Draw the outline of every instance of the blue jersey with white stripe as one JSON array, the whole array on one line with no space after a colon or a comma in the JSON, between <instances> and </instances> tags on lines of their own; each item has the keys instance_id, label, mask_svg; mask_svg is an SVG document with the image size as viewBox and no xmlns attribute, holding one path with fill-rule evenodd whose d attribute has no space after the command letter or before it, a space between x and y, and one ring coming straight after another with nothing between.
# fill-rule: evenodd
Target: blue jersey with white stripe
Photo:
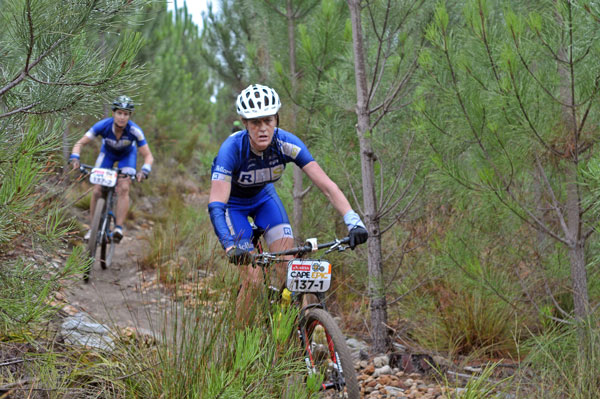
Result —
<instances>
[{"instance_id":1,"label":"blue jersey with white stripe","mask_svg":"<svg viewBox=\"0 0 600 399\"><path fill-rule=\"evenodd\" d=\"M103 150L118 155L126 154L136 147L140 147L147 144L143 131L137 124L130 120L127 123L120 138L118 140L113 130L114 118L110 117L102 120L93 125L86 133L86 136L92 139L98 136L102 137Z\"/></svg>"},{"instance_id":2,"label":"blue jersey with white stripe","mask_svg":"<svg viewBox=\"0 0 600 399\"><path fill-rule=\"evenodd\" d=\"M255 196L268 184L281 179L286 163L293 162L301 168L310 162L314 160L304 143L297 137L291 133L277 127L274 133L272 141L265 151L257 152L251 149L250 142L247 130L237 132L228 137L222 145L212 165L212 180L230 181L232 186L231 197L247 198Z\"/></svg>"}]
</instances>

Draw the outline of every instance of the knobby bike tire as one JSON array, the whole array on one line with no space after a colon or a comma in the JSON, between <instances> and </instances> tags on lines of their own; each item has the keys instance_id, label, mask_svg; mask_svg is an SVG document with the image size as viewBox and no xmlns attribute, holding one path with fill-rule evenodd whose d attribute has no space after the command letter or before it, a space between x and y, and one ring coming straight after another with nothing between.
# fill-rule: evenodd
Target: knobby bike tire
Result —
<instances>
[{"instance_id":1,"label":"knobby bike tire","mask_svg":"<svg viewBox=\"0 0 600 399\"><path fill-rule=\"evenodd\" d=\"M323 382L323 389L331 389L336 391L336 397L351 399L360 399L360 389L358 384L353 360L344 336L331 315L327 311L317 308L309 309L304 318L304 327L306 335L306 342L304 350L308 359L309 359L312 367L321 367L321 371L325 373L325 378ZM325 333L327 345L327 359L317 359L324 356L314 348L316 336L315 332L318 325L322 326ZM330 364L324 368L323 367L326 363Z\"/></svg>"},{"instance_id":2,"label":"knobby bike tire","mask_svg":"<svg viewBox=\"0 0 600 399\"><path fill-rule=\"evenodd\" d=\"M89 280L89 275L94 262L97 248L98 244L98 234L104 210L105 204L105 198L99 198L96 203L95 210L92 220L90 232L90 236L87 247L89 255L92 260L92 262L89 267L84 274L84 280L87 281Z\"/></svg>"},{"instance_id":3,"label":"knobby bike tire","mask_svg":"<svg viewBox=\"0 0 600 399\"><path fill-rule=\"evenodd\" d=\"M100 265L102 269L105 269L111 265L114 252L115 248L115 242L111 239L109 240L108 232L112 230L112 226L113 217L108 214L104 225L103 223L104 234L102 234L101 250L100 257Z\"/></svg>"}]
</instances>

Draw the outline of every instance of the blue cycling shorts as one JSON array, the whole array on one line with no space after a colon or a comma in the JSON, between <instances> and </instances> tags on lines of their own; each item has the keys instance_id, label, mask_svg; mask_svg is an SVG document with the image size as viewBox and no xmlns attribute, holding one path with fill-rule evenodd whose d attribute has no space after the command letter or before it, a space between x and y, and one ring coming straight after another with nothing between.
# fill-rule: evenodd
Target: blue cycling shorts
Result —
<instances>
[{"instance_id":1,"label":"blue cycling shorts","mask_svg":"<svg viewBox=\"0 0 600 399\"><path fill-rule=\"evenodd\" d=\"M118 162L118 166L123 174L132 175L136 175L137 150L137 146L132 146L131 150L123 154L113 153L115 152L106 151L106 150L103 144L95 164L95 167L100 168L112 168L116 162Z\"/></svg>"},{"instance_id":2,"label":"blue cycling shorts","mask_svg":"<svg viewBox=\"0 0 600 399\"><path fill-rule=\"evenodd\" d=\"M252 218L255 225L265 231L264 236L268 245L279 239L286 238L293 238L293 232L287 214L281 201L274 188L273 184L267 184L257 195L249 198L230 197L227 204L226 217L227 224L236 241L237 247L251 251L253 248L252 239L252 227L248 217Z\"/></svg>"}]
</instances>

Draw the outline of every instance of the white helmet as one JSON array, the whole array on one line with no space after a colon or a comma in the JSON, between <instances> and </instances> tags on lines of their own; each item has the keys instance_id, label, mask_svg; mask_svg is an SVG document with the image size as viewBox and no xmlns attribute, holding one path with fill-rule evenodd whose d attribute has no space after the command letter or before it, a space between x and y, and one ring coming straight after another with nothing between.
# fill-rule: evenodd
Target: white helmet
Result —
<instances>
[{"instance_id":1,"label":"white helmet","mask_svg":"<svg viewBox=\"0 0 600 399\"><path fill-rule=\"evenodd\" d=\"M238 95L236 103L237 113L245 119L250 119L276 115L281 106L281 103L278 95L275 90L269 87L257 84L249 86Z\"/></svg>"}]
</instances>

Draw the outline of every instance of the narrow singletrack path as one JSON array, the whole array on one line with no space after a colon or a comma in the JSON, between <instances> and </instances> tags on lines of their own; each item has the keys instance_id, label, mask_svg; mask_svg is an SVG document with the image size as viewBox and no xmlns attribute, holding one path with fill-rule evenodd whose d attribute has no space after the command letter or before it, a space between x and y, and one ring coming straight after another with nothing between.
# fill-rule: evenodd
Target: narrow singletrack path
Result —
<instances>
[{"instance_id":1,"label":"narrow singletrack path","mask_svg":"<svg viewBox=\"0 0 600 399\"><path fill-rule=\"evenodd\" d=\"M125 237L116 247L112 265L103 271L97 260L91 270L89 284L81 281L66 288L64 293L67 301L72 307L71 311L80 310L88 314L97 321L111 327L123 328L132 327L142 333L159 332L159 327L164 316L168 297L167 293L162 292L156 281L156 273L152 270L142 270L139 266L140 260L144 255L148 244L145 238L151 230L141 229L127 229Z\"/></svg>"}]
</instances>

